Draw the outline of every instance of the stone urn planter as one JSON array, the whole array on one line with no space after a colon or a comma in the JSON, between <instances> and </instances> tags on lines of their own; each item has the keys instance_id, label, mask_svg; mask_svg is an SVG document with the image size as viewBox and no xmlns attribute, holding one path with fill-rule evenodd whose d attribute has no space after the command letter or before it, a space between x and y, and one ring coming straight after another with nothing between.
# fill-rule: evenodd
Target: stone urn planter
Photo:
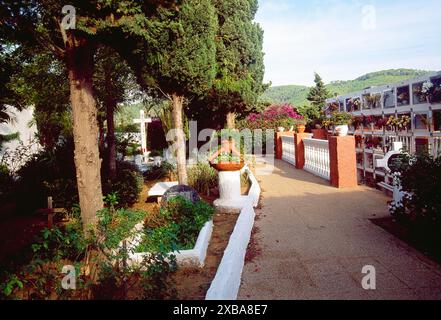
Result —
<instances>
[{"instance_id":1,"label":"stone urn planter","mask_svg":"<svg viewBox=\"0 0 441 320\"><path fill-rule=\"evenodd\" d=\"M222 212L234 213L238 210L241 210L245 204L245 198L241 194L241 171L245 165L243 160L239 162L211 163L209 164L218 171L219 183L219 198L214 203L216 209Z\"/></svg>"},{"instance_id":2,"label":"stone urn planter","mask_svg":"<svg viewBox=\"0 0 441 320\"><path fill-rule=\"evenodd\" d=\"M347 125L337 125L339 126L335 126L335 135L343 137L348 135L349 130L349 126Z\"/></svg>"},{"instance_id":3,"label":"stone urn planter","mask_svg":"<svg viewBox=\"0 0 441 320\"><path fill-rule=\"evenodd\" d=\"M245 165L246 164L242 161L240 162L221 163L210 163L211 166L219 172L230 171L240 171Z\"/></svg>"}]
</instances>

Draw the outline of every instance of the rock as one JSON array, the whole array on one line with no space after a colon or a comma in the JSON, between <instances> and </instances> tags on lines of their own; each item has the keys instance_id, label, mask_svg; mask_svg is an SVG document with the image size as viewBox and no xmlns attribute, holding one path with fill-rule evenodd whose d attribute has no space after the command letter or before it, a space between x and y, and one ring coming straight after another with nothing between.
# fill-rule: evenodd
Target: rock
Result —
<instances>
[{"instance_id":1,"label":"rock","mask_svg":"<svg viewBox=\"0 0 441 320\"><path fill-rule=\"evenodd\" d=\"M184 185L178 185L170 188L165 192L162 198L161 205L162 206L163 206L171 199L180 196L194 203L198 202L201 200L196 190L188 186Z\"/></svg>"}]
</instances>

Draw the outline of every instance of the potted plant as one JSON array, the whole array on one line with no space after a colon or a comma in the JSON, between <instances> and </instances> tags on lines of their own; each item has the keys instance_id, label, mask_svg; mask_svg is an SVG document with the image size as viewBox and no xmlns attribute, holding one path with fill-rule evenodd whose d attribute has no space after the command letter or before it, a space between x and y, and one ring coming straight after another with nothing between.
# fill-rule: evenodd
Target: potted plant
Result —
<instances>
[{"instance_id":1,"label":"potted plant","mask_svg":"<svg viewBox=\"0 0 441 320\"><path fill-rule=\"evenodd\" d=\"M299 119L297 122L297 127L296 129L297 133L304 133L306 129L306 120L304 119Z\"/></svg>"},{"instance_id":2,"label":"potted plant","mask_svg":"<svg viewBox=\"0 0 441 320\"><path fill-rule=\"evenodd\" d=\"M422 86L421 92L422 96L426 98L427 103L431 103L431 100L433 92L434 85L433 84L429 79L428 81L424 82Z\"/></svg>"},{"instance_id":3,"label":"potted plant","mask_svg":"<svg viewBox=\"0 0 441 320\"><path fill-rule=\"evenodd\" d=\"M342 112L336 112L332 113L330 121L331 123L334 127L335 134L338 136L347 136L349 130L349 126L352 122L352 116L350 113Z\"/></svg>"},{"instance_id":4,"label":"potted plant","mask_svg":"<svg viewBox=\"0 0 441 320\"><path fill-rule=\"evenodd\" d=\"M243 157L236 147L235 139L223 139L220 148L214 154L209 157L209 161L211 166L218 171L238 171L242 169L245 165Z\"/></svg>"}]
</instances>

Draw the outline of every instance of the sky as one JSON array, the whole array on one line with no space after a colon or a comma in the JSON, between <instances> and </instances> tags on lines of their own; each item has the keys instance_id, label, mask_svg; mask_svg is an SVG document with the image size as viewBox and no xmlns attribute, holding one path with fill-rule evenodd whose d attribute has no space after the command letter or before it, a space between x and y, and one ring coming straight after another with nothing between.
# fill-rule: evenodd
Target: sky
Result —
<instances>
[{"instance_id":1,"label":"sky","mask_svg":"<svg viewBox=\"0 0 441 320\"><path fill-rule=\"evenodd\" d=\"M367 73L386 69L407 68L437 71L441 71L441 0L277 0L259 0L259 9L255 20L264 28L265 81L277 85L313 85L314 72L318 72L326 83L337 80L351 80Z\"/></svg>"}]
</instances>

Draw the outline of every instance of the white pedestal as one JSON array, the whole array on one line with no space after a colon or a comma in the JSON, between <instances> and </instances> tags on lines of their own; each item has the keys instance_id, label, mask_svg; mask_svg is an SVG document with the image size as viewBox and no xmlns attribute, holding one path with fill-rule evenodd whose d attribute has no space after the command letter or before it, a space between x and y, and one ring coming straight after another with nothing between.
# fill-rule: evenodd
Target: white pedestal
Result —
<instances>
[{"instance_id":1,"label":"white pedestal","mask_svg":"<svg viewBox=\"0 0 441 320\"><path fill-rule=\"evenodd\" d=\"M219 171L219 188L220 198L213 203L218 211L234 211L241 210L245 205L249 204L250 200L245 196L241 195L241 171Z\"/></svg>"}]
</instances>

